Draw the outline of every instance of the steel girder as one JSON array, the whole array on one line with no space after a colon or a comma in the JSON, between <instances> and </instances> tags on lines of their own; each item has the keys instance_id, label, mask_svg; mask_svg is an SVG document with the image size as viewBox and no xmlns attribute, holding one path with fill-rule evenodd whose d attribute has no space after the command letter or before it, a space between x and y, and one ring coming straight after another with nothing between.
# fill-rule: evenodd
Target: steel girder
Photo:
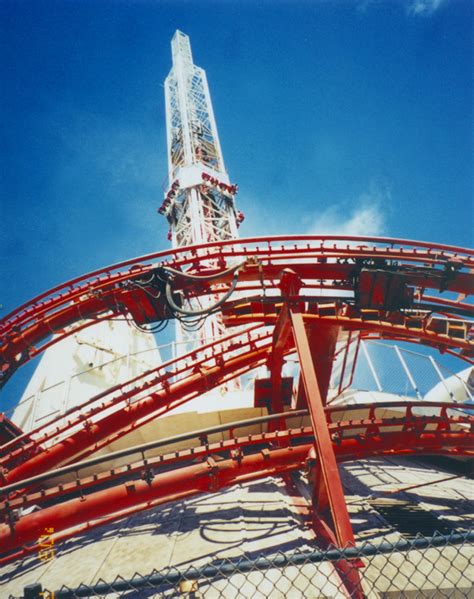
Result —
<instances>
[{"instance_id":1,"label":"steel girder","mask_svg":"<svg viewBox=\"0 0 474 599\"><path fill-rule=\"evenodd\" d=\"M216 491L226 486L311 466L310 452L314 442L312 425L299 428L237 437L134 462L94 475L44 490L24 492L16 497L13 491L0 505L0 513L5 524L0 526L0 545L6 554L36 539L35 535L45 522L60 532L70 528L72 536L77 527L103 516L121 515L124 509L138 511L149 508L151 500L154 505L204 492ZM381 407L371 406L372 414L391 406L400 409L400 417L373 417L330 422L328 429L334 454L339 462L381 455L409 455L432 454L474 456L474 417L467 415L453 415L456 404L430 404L438 413L432 416L414 415L413 410L419 408L419 403L388 402ZM44 506L41 510L15 520L16 509L31 505ZM338 407L331 409L327 408L328 420L339 417L348 408ZM52 470L47 476L52 479L58 474ZM86 461L82 466L72 465L71 469L88 466ZM360 406L359 410L367 410L370 406ZM102 456L104 461L110 460L110 456Z\"/></svg>"},{"instance_id":2,"label":"steel girder","mask_svg":"<svg viewBox=\"0 0 474 599\"><path fill-rule=\"evenodd\" d=\"M37 430L38 438L15 449L9 444L8 451L4 457L2 478L5 484L40 473L72 459L80 459L130 431L213 388L265 362L271 348L270 335L254 332L246 333L240 332L188 354L145 374L133 381L134 385L120 385L119 389L113 388L110 401L104 401L106 393L102 393L91 400L99 405L93 407L89 404L87 412L80 406L74 410L77 415L73 420L67 414L60 429L57 424L42 436L40 435L47 426ZM37 452L36 448L46 440L55 442ZM7 471L7 467L11 460L16 461L23 458L22 462ZM154 377L156 370L164 370L164 375ZM199 359L210 347L212 351L204 358ZM174 364L178 365L178 369L164 369ZM248 341L238 343L240 338ZM179 378L173 382L172 377Z\"/></svg>"},{"instance_id":3,"label":"steel girder","mask_svg":"<svg viewBox=\"0 0 474 599\"><path fill-rule=\"evenodd\" d=\"M64 539L105 515L111 519L170 500L248 480L301 468L315 451L314 523L327 543L348 544L354 542L335 461L390 454L433 453L472 456L472 418L452 415L453 405L431 405L440 412L430 417L414 416L412 405L406 403L400 428L393 432L394 421L378 417L373 407L368 418L346 422L337 418L341 408L324 407L337 330L358 331L361 337L380 337L425 343L468 360L472 353L471 322L459 318L473 313L474 307L465 300L474 287L474 252L460 248L385 238L344 237L335 238L306 236L226 241L158 253L91 273L56 288L20 307L1 322L0 348L4 381L17 367L62 338L98 321L119 315L129 319L133 311L127 301L147 303L146 290L134 288L137 278L160 268L174 268L173 291L184 291L188 298L213 297L230 286L234 261L245 257L247 263L239 270L238 300L226 302L222 310L227 325L253 324L247 331L234 333L100 394L56 420L1 447L2 485L20 484L2 505L6 522L0 532L10 552L32 541L44 514L55 522ZM283 357L296 351L299 355L301 372L300 402L308 404L312 427L293 432L284 430L291 411L280 417L277 430L249 440L231 439L232 455L219 459L231 446L205 447L195 453L178 455L128 466L127 473L115 470L91 481L76 480L75 492L83 493L81 510L71 487L38 492L28 479L63 464L75 463L121 436L193 398L265 363L271 368L273 411L281 410L280 386ZM411 291L413 299L409 311L354 303L363 291L360 282L364 266L375 286L379 275ZM18 507L43 504L41 512L15 520L12 504ZM344 562L338 566L348 588L358 592L358 580L349 576ZM257 441L268 449L244 457L242 449L255 446ZM281 275L286 268L293 271L293 285L286 285ZM294 447L290 440L307 435L308 443ZM166 462L171 472L152 473ZM159 313L166 315L165 303L153 307ZM98 480L109 488L93 490ZM206 464L192 464L198 455ZM332 517L323 519L327 507ZM134 480L138 473L146 480ZM306 295L298 295L302 286ZM63 503L47 505L52 500Z\"/></svg>"},{"instance_id":4,"label":"steel girder","mask_svg":"<svg viewBox=\"0 0 474 599\"><path fill-rule=\"evenodd\" d=\"M310 413L315 442L308 455L314 454L316 461L316 473L313 489L313 527L322 543L327 546L334 545L341 547L354 546L355 540L345 499L342 483L336 461L336 457L324 411L324 406L332 368L332 362L337 334L337 327L335 334L326 330L321 335L328 344L328 356L318 362L311 349L300 307L292 305L289 309L293 335L300 363L301 379L305 397ZM362 590L360 577L356 569L344 560L339 560L335 566L350 596L356 599L363 599L364 595Z\"/></svg>"},{"instance_id":5,"label":"steel girder","mask_svg":"<svg viewBox=\"0 0 474 599\"><path fill-rule=\"evenodd\" d=\"M361 260L379 264L381 260L389 261L393 268L402 269L405 282L418 290L415 305L429 304L432 311L473 313L473 306L461 299L471 293L474 286L474 252L462 248L386 238L309 236L294 237L253 238L244 240L230 240L153 254L125 262L79 277L38 296L12 312L0 322L0 347L1 369L4 383L16 368L61 339L103 319L120 316L131 318L128 308L130 287L138 277L160 267L171 267L201 274L216 274L217 269L208 264L220 264L223 268L241 258L253 257L240 274L237 290L271 291L278 287L274 282L285 267L295 270L303 281L306 288L354 292L351 277ZM425 296L425 288L459 294L457 299ZM137 301L147 302L146 292L134 288ZM210 285L201 285L198 293L208 295L215 293ZM214 284L224 284L230 280L229 275L214 280ZM185 278L176 281L176 289L186 287Z\"/></svg>"}]
</instances>

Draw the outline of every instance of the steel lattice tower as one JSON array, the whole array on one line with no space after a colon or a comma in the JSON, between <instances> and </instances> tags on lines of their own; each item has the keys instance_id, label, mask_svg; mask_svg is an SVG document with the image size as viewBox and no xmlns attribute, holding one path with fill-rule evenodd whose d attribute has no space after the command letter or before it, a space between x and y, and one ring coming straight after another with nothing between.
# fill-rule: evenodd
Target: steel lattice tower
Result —
<instances>
[{"instance_id":1,"label":"steel lattice tower","mask_svg":"<svg viewBox=\"0 0 474 599\"><path fill-rule=\"evenodd\" d=\"M224 164L205 71L193 63L189 37L177 30L171 42L172 48L173 66L165 82L166 115L169 183L165 199L160 211L168 218L173 247L179 247L236 238L238 225L242 217L236 210L234 199L237 189L236 185L231 185Z\"/></svg>"},{"instance_id":2,"label":"steel lattice tower","mask_svg":"<svg viewBox=\"0 0 474 599\"><path fill-rule=\"evenodd\" d=\"M205 71L193 63L189 37L177 30L171 42L173 64L165 83L166 121L168 158L168 183L164 200L158 211L168 219L170 227L169 235L173 248L231 239L238 237L237 229L243 219L243 214L237 210L235 205L236 185L232 185L226 172ZM219 317L210 317L206 322L199 336L208 338L219 336L224 331ZM177 341L196 339L196 335L187 335L179 325L177 331Z\"/></svg>"}]
</instances>

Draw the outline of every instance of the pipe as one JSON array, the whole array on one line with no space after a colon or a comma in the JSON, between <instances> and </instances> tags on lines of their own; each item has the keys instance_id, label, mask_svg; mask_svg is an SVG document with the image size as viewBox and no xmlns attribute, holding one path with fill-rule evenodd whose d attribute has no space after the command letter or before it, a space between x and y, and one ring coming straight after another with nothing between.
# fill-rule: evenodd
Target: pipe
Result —
<instances>
[{"instance_id":1,"label":"pipe","mask_svg":"<svg viewBox=\"0 0 474 599\"><path fill-rule=\"evenodd\" d=\"M311 444L307 445L277 449L244 457L240 460L229 459L210 463L203 463L156 475L149 483L143 480L129 481L108 489L103 490L34 512L23 517L15 523L13 529L7 524L0 525L0 546L4 552L12 551L20 546L37 540L38 531L51 526L58 530L63 530L109 514L112 506L115 513L134 505L140 505L146 510L148 502L161 498L163 504L178 495L182 498L191 496L204 492L213 492L231 485L281 473L301 467L307 457Z\"/></svg>"},{"instance_id":2,"label":"pipe","mask_svg":"<svg viewBox=\"0 0 474 599\"><path fill-rule=\"evenodd\" d=\"M209 435L225 431L232 428L239 428L272 421L283 416L287 418L302 417L308 414L308 410L299 410L292 412L287 412L238 421L185 433L127 448L86 460L78 462L53 470L48 471L41 474L0 488L1 495L5 495L11 492L31 485L36 484L48 479L64 475L73 472L77 472L82 469L120 458L139 453L143 453L149 450L199 437L205 435Z\"/></svg>"}]
</instances>

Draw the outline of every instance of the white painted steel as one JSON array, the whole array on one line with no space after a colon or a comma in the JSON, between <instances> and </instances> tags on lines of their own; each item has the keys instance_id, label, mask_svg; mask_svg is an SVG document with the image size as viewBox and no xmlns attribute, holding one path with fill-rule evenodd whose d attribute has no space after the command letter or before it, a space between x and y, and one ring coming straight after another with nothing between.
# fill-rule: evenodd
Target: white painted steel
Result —
<instances>
[{"instance_id":1,"label":"white painted steel","mask_svg":"<svg viewBox=\"0 0 474 599\"><path fill-rule=\"evenodd\" d=\"M180 31L176 31L171 42L173 67L165 81L166 121L168 153L168 187L164 196L169 199L164 213L170 225L170 236L173 248L237 238L237 213L235 205L235 194L230 191L230 180L226 172L205 70L194 64L189 37ZM225 329L219 316L215 315L206 319L199 333L188 333L177 323L176 340L189 342L188 351L204 337L217 337L223 334ZM203 180L203 173L216 180L218 184ZM214 300L210 298L207 302L202 301L199 308L212 304Z\"/></svg>"},{"instance_id":2,"label":"white painted steel","mask_svg":"<svg viewBox=\"0 0 474 599\"><path fill-rule=\"evenodd\" d=\"M124 320L112 320L96 324L62 340L45 351L22 396L11 418L23 431L27 432L72 408L80 405L96 394L120 382L124 382L158 365L161 360L154 336L137 330Z\"/></svg>"},{"instance_id":3,"label":"white painted steel","mask_svg":"<svg viewBox=\"0 0 474 599\"><path fill-rule=\"evenodd\" d=\"M177 30L171 42L173 65L165 83L166 123L167 128L169 192L174 181L179 181L179 185L166 213L170 226L173 247L182 247L188 245L237 238L237 224L234 194L221 190L218 186L206 184L202 177L203 171L223 184L229 185L229 178L226 172L207 80L205 71L193 64L189 37Z\"/></svg>"}]
</instances>

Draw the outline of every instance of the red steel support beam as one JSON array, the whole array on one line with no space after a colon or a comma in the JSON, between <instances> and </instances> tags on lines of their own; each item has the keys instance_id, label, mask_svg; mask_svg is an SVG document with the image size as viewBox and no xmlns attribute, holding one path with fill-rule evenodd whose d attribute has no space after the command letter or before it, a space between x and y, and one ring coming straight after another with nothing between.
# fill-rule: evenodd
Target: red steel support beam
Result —
<instances>
[{"instance_id":1,"label":"red steel support beam","mask_svg":"<svg viewBox=\"0 0 474 599\"><path fill-rule=\"evenodd\" d=\"M289 312L288 305L285 301L280 311L273 333L273 343L271 357L271 408L273 413L280 413L283 411L282 388L282 370L284 362L284 353L291 336L291 322ZM283 295L288 295L293 292L296 293L294 283L297 279L296 274L292 271L288 269L284 269L281 274L280 279L280 289ZM272 431L278 428L284 428L284 420L278 422L271 422Z\"/></svg>"},{"instance_id":2,"label":"red steel support beam","mask_svg":"<svg viewBox=\"0 0 474 599\"><path fill-rule=\"evenodd\" d=\"M345 347L343 361L341 366L341 370L340 379L338 387L338 394L340 394L342 390L347 362L348 357L351 347L353 331L349 331L348 336L347 342Z\"/></svg>"},{"instance_id":3,"label":"red steel support beam","mask_svg":"<svg viewBox=\"0 0 474 599\"><path fill-rule=\"evenodd\" d=\"M327 545L356 546L332 442L324 409L329 383L338 332L338 327L314 327L311 335L312 344L306 330L300 305L293 303L289 307L293 336L300 363L300 371L315 437L315 449L317 460L316 480L313 490L313 524L319 538ZM341 559L335 566L350 597L357 599L364 599L360 577L355 564ZM300 288L300 282L295 273L288 273L285 283L290 295L296 295ZM324 515L327 511L331 517L332 526L326 521ZM315 367L315 356L319 361ZM319 382L317 368L321 378Z\"/></svg>"},{"instance_id":4,"label":"red steel support beam","mask_svg":"<svg viewBox=\"0 0 474 599\"><path fill-rule=\"evenodd\" d=\"M315 443L316 455L321 473L322 482L320 490L324 484L327 495L327 499L334 525L335 536L339 546L354 545L354 537L348 513L341 481L327 422L315 368L302 315L297 309L290 308L291 318L296 347L298 353L303 381L315 437Z\"/></svg>"},{"instance_id":5,"label":"red steel support beam","mask_svg":"<svg viewBox=\"0 0 474 599\"><path fill-rule=\"evenodd\" d=\"M318 382L321 397L324 405L326 405L328 392L332 370L339 327L328 325L316 325L307 328L308 334L308 341ZM303 409L307 407L307 402L303 383L300 375L297 398L296 409Z\"/></svg>"},{"instance_id":6,"label":"red steel support beam","mask_svg":"<svg viewBox=\"0 0 474 599\"><path fill-rule=\"evenodd\" d=\"M272 413L279 413L283 412L282 387L282 370L284 362L284 351L291 334L291 323L288 308L285 303L280 312L273 334L273 341L272 350L270 358L271 376L271 407ZM284 428L284 421L277 422L272 421L271 425L273 430L280 428Z\"/></svg>"},{"instance_id":7,"label":"red steel support beam","mask_svg":"<svg viewBox=\"0 0 474 599\"><path fill-rule=\"evenodd\" d=\"M12 551L21 546L37 540L39 531L52 526L59 532L111 513L111 507L115 513L136 505L137 510L147 509L152 501L155 505L205 492L216 491L227 486L290 471L303 466L308 452L308 445L270 450L239 459L207 462L159 474L149 482L142 480L131 481L56 505L51 506L23 517L11 527L7 524L0 525L0 546L3 552Z\"/></svg>"}]
</instances>

